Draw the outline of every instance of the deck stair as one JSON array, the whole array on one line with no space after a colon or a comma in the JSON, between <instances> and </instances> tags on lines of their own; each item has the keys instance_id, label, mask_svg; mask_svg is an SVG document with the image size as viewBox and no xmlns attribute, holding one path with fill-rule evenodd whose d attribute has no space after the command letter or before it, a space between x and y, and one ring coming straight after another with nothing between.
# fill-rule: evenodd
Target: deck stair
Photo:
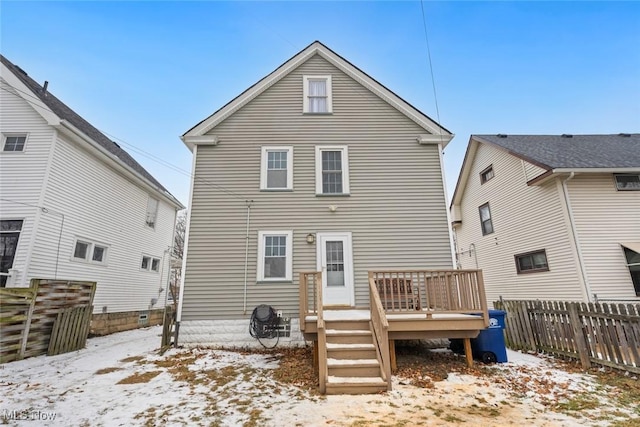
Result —
<instances>
[{"instance_id":1,"label":"deck stair","mask_svg":"<svg viewBox=\"0 0 640 427\"><path fill-rule=\"evenodd\" d=\"M369 321L363 320L326 320L326 348L328 375L326 386L326 394L370 394L388 390L388 382L382 378L382 373L370 328Z\"/></svg>"}]
</instances>

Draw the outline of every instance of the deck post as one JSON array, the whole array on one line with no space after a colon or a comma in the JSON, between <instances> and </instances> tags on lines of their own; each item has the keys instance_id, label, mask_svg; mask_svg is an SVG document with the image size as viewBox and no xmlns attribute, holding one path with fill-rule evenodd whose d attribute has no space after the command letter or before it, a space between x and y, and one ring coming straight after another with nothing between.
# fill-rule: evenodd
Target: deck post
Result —
<instances>
[{"instance_id":1,"label":"deck post","mask_svg":"<svg viewBox=\"0 0 640 427\"><path fill-rule=\"evenodd\" d=\"M390 359L391 369L392 373L397 371L397 363L395 345L395 340L389 340L389 345Z\"/></svg>"},{"instance_id":2,"label":"deck post","mask_svg":"<svg viewBox=\"0 0 640 427\"><path fill-rule=\"evenodd\" d=\"M466 357L467 365L469 368L473 367L473 358L471 346L471 339L469 338L463 338L465 354Z\"/></svg>"},{"instance_id":3,"label":"deck post","mask_svg":"<svg viewBox=\"0 0 640 427\"><path fill-rule=\"evenodd\" d=\"M314 339L313 344L313 361L314 371L319 374L319 361L318 354L319 356L318 347L318 341Z\"/></svg>"}]
</instances>

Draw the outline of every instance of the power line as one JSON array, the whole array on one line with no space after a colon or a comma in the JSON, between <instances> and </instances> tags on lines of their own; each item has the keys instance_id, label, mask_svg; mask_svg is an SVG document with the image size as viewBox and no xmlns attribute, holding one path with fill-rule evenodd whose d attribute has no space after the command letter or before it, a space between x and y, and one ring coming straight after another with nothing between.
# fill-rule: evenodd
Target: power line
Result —
<instances>
[{"instance_id":1,"label":"power line","mask_svg":"<svg viewBox=\"0 0 640 427\"><path fill-rule=\"evenodd\" d=\"M240 200L247 201L250 199L239 193L208 181L200 177L194 175L195 171L192 173L181 168L134 145L103 130L96 128L100 132L109 137L115 139L128 147L133 151L173 171L192 178L196 181L209 185L214 189ZM31 94L11 86L12 89L38 101L42 103L41 99ZM55 114L57 114L47 107L43 107L30 100L22 98L27 102L37 107ZM5 91L15 96L16 94L5 87L0 86L0 89Z\"/></svg>"},{"instance_id":2,"label":"power line","mask_svg":"<svg viewBox=\"0 0 640 427\"><path fill-rule=\"evenodd\" d=\"M435 81L432 62L427 26L426 17L424 7L424 1L420 0L424 32L427 49L427 53L431 77L432 87L434 95L435 104L437 119L437 124L441 130L440 135L442 140L442 128L440 124L440 114Z\"/></svg>"}]
</instances>

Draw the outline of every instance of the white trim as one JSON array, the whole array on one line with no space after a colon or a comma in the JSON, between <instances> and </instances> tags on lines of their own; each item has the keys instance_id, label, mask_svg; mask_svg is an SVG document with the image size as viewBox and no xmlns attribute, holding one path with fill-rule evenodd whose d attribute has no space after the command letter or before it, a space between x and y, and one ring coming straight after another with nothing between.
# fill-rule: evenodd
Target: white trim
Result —
<instances>
[{"instance_id":1,"label":"white trim","mask_svg":"<svg viewBox=\"0 0 640 427\"><path fill-rule=\"evenodd\" d=\"M316 253L317 271L322 271L323 304L334 305L342 305L355 306L355 287L352 242L352 232L316 232ZM347 301L342 302L338 304L325 297L327 280L326 267L323 262L326 244L324 244L328 239L340 240L344 242L343 250L345 283L348 281L349 286L345 288Z\"/></svg>"},{"instance_id":2,"label":"white trim","mask_svg":"<svg viewBox=\"0 0 640 427\"><path fill-rule=\"evenodd\" d=\"M316 195L330 196L333 195L339 196L340 195L350 195L349 164L348 146L344 145L328 145L326 146L315 146L316 191ZM340 151L342 154L341 164L342 162L342 185L343 193L323 193L322 178L322 151Z\"/></svg>"},{"instance_id":3,"label":"white trim","mask_svg":"<svg viewBox=\"0 0 640 427\"><path fill-rule=\"evenodd\" d=\"M49 150L47 163L45 167L45 172L41 192L39 197L38 206L44 206L45 203L49 180L51 173L52 166L54 162L54 157L58 142L58 130L52 127L51 144ZM42 209L37 209L33 225L32 232L33 234L30 242L25 264L25 274L22 276L20 286L24 287L28 287L28 273L30 269L31 261L36 242L35 236L37 236L43 214ZM63 227L62 217L59 217L59 226Z\"/></svg>"},{"instance_id":4,"label":"white trim","mask_svg":"<svg viewBox=\"0 0 640 427\"><path fill-rule=\"evenodd\" d=\"M263 146L261 149L261 159L260 182L260 190L275 191L288 191L293 190L293 146ZM267 188L267 181L268 159L267 152L287 152L287 180L286 187L278 188Z\"/></svg>"},{"instance_id":5,"label":"white trim","mask_svg":"<svg viewBox=\"0 0 640 427\"><path fill-rule=\"evenodd\" d=\"M212 135L203 135L201 136L182 136L181 138L185 144L186 144L191 148L196 145L210 145L214 146L219 144L219 140L218 136Z\"/></svg>"},{"instance_id":6,"label":"white trim","mask_svg":"<svg viewBox=\"0 0 640 427\"><path fill-rule=\"evenodd\" d=\"M236 98L210 116L205 119L184 134L183 139L192 136L200 136L206 133L291 72L303 63L316 54L320 56L362 85L413 121L428 132L435 135L452 135L438 124L423 114L418 110L336 54L319 42L315 42L297 54ZM442 144L446 145L447 141Z\"/></svg>"},{"instance_id":7,"label":"white trim","mask_svg":"<svg viewBox=\"0 0 640 427\"><path fill-rule=\"evenodd\" d=\"M444 134L423 134L417 136L416 141L421 145L425 145L440 144L444 146L454 138L455 134L442 135Z\"/></svg>"},{"instance_id":8,"label":"white trim","mask_svg":"<svg viewBox=\"0 0 640 427\"><path fill-rule=\"evenodd\" d=\"M197 145L193 147L192 161L191 178L188 202L189 206L187 213L182 263L178 304L176 316L176 322L180 323L182 314L184 297L185 279L187 271L187 260L189 245L189 240L191 221L191 214L193 207L193 196L195 181L195 172L197 152L198 147Z\"/></svg>"},{"instance_id":9,"label":"white trim","mask_svg":"<svg viewBox=\"0 0 640 427\"><path fill-rule=\"evenodd\" d=\"M332 104L332 75L303 75L303 113L312 115L317 114L329 114L333 113ZM327 111L321 112L316 112L310 111L309 104L309 80L323 80L327 83L325 88L327 93L326 97L327 105Z\"/></svg>"},{"instance_id":10,"label":"white trim","mask_svg":"<svg viewBox=\"0 0 640 427\"><path fill-rule=\"evenodd\" d=\"M455 268L456 264L456 251L454 241L452 226L451 214L448 208L449 204L447 189L445 172L443 154L443 148L442 144L438 144L438 150L442 181L443 187L444 203L445 201L444 207L446 212L447 220L447 226L449 237L451 253L452 261L452 268Z\"/></svg>"},{"instance_id":11,"label":"white trim","mask_svg":"<svg viewBox=\"0 0 640 427\"><path fill-rule=\"evenodd\" d=\"M292 230L267 230L258 232L258 246L257 269L257 281L264 282L273 282L292 281L292 249L293 247ZM264 249L265 237L268 236L286 236L286 252L285 257L286 266L285 277L281 278L264 278Z\"/></svg>"},{"instance_id":12,"label":"white trim","mask_svg":"<svg viewBox=\"0 0 640 427\"><path fill-rule=\"evenodd\" d=\"M81 237L75 236L72 247L71 256L70 261L75 262L83 263L102 266L108 267L108 262L110 250L110 245ZM78 241L87 245L87 250L84 258L80 258L75 256L75 251ZM102 261L97 261L93 260L93 256L94 252L96 246L101 247L104 249Z\"/></svg>"},{"instance_id":13,"label":"white trim","mask_svg":"<svg viewBox=\"0 0 640 427\"><path fill-rule=\"evenodd\" d=\"M552 173L572 173L570 172L579 173L619 173L623 174L625 173L636 174L640 173L640 167L621 167L619 168L557 168L552 170Z\"/></svg>"},{"instance_id":14,"label":"white trim","mask_svg":"<svg viewBox=\"0 0 640 427\"><path fill-rule=\"evenodd\" d=\"M14 96L15 95L19 96L32 106L32 107L50 126L55 126L60 124L61 119L46 106L30 88L26 85L7 67L3 64L0 64L1 68L0 76L15 90ZM33 96L28 95L33 93Z\"/></svg>"},{"instance_id":15,"label":"white trim","mask_svg":"<svg viewBox=\"0 0 640 427\"><path fill-rule=\"evenodd\" d=\"M147 254L148 253L143 253L141 256L140 261L138 265L140 271L155 273L160 273L160 266L162 262L162 260L160 257ZM149 262L146 269L142 267L142 262L145 258L149 258ZM157 261L158 267L155 271L152 267L153 265L153 260Z\"/></svg>"},{"instance_id":16,"label":"white trim","mask_svg":"<svg viewBox=\"0 0 640 427\"><path fill-rule=\"evenodd\" d=\"M27 148L27 144L29 139L29 132L2 132L2 143L0 147L0 153L9 155L25 153ZM7 142L8 137L24 137L25 139L22 150L5 151L5 147Z\"/></svg>"},{"instance_id":17,"label":"white trim","mask_svg":"<svg viewBox=\"0 0 640 427\"><path fill-rule=\"evenodd\" d=\"M629 249L639 254L640 254L640 242L627 242L625 243L620 243L620 245Z\"/></svg>"}]
</instances>

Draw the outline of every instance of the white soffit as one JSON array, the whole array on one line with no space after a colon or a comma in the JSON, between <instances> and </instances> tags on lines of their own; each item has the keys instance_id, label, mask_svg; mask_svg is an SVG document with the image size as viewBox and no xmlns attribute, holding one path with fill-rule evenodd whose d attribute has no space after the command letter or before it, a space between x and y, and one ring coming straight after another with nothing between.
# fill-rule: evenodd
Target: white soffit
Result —
<instances>
[{"instance_id":1,"label":"white soffit","mask_svg":"<svg viewBox=\"0 0 640 427\"><path fill-rule=\"evenodd\" d=\"M639 254L640 254L640 242L632 242L628 243L619 243L623 246Z\"/></svg>"}]
</instances>

